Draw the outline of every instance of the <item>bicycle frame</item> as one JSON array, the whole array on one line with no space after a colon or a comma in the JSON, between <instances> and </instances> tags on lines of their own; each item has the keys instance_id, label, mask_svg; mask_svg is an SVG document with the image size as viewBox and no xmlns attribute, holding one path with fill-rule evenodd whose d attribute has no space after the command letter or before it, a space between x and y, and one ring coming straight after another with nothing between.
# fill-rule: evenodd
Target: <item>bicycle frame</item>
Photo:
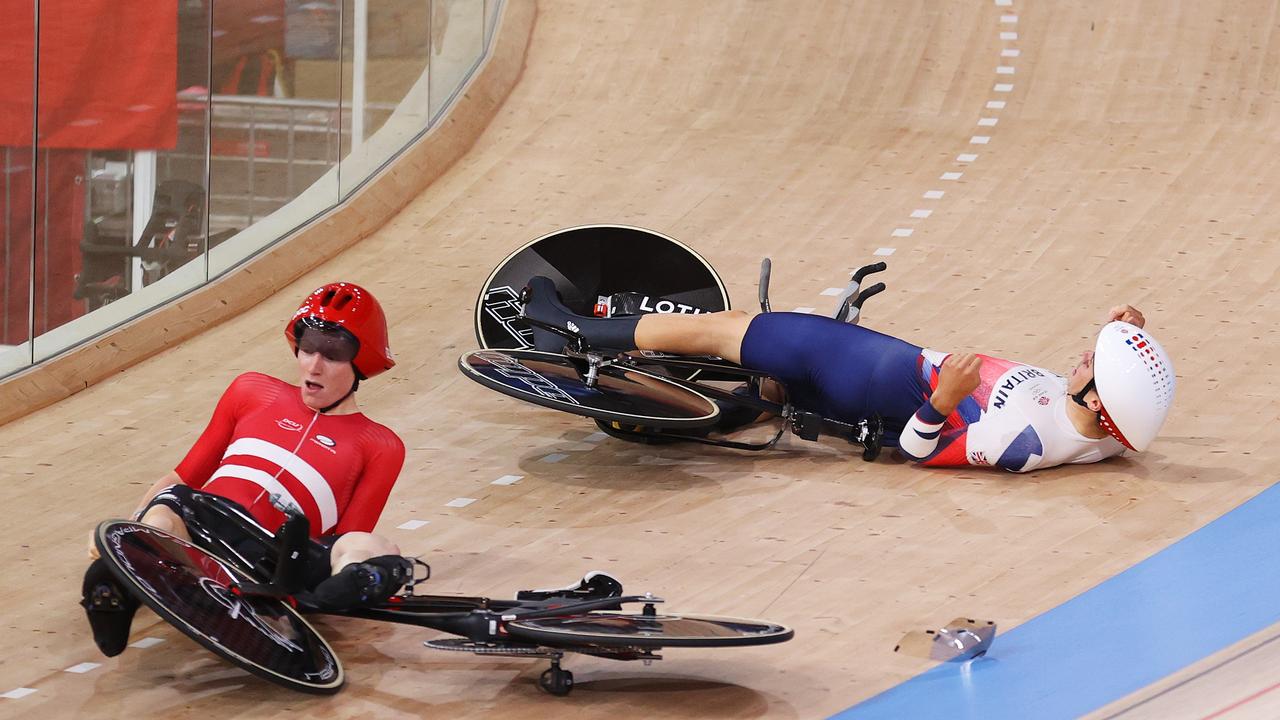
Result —
<instances>
[{"instance_id":1,"label":"bicycle frame","mask_svg":"<svg viewBox=\"0 0 1280 720\"><path fill-rule=\"evenodd\" d=\"M510 642L504 626L510 621L579 615L599 610L617 609L622 604L644 603L646 614L653 614L655 604L663 602L661 598L646 594L573 601L551 599L534 601L498 600L477 596L413 595L413 584L424 579L408 584L408 593L394 596L376 606L340 611L306 608L309 612L421 626L463 637L475 642ZM306 532L301 534L302 542L290 547L280 539L288 532L272 533L235 507L210 494L194 492L193 499L202 506L217 513L234 524L253 540L275 550L284 563L301 563L305 553ZM186 522L194 537L198 535L230 553L235 559L225 557L207 546L208 551L235 565L260 582L240 584L239 593L274 597L296 604L293 591L279 586L273 580L290 571L281 563L271 570L271 577L267 577L264 568L254 566L226 540L211 533L194 518ZM286 509L286 523L307 523L306 517L293 509Z\"/></svg>"},{"instance_id":2,"label":"bicycle frame","mask_svg":"<svg viewBox=\"0 0 1280 720\"><path fill-rule=\"evenodd\" d=\"M862 425L843 422L809 412L799 410L789 403L779 404L757 397L735 395L722 389L692 380L668 376L666 379L714 398L752 407L781 417L785 422L783 429L779 431L779 437L789 424L795 434L805 440L815 440L823 434L839 437L853 443L863 444L866 430ZM704 364L696 360L656 357L625 353L619 357L624 363L639 369L649 366L683 368L702 368ZM736 366L715 364L715 371L740 376L755 384L761 380L773 378L764 373Z\"/></svg>"}]
</instances>

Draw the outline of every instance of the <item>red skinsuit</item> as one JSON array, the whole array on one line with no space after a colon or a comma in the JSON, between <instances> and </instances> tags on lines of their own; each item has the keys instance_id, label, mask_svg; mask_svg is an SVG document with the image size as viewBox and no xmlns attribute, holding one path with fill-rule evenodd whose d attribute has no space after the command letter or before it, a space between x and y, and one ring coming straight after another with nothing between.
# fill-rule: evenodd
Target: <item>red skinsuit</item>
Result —
<instances>
[{"instance_id":1,"label":"red skinsuit","mask_svg":"<svg viewBox=\"0 0 1280 720\"><path fill-rule=\"evenodd\" d=\"M227 498L244 506L266 528L277 528L285 517L270 504L268 493L277 493L302 509L310 521L312 536L358 531L372 532L405 459L404 444L393 431L359 413L333 416L320 414L303 404L300 388L259 373L245 373L236 378L218 402L210 423L175 471L188 486Z\"/></svg>"}]
</instances>

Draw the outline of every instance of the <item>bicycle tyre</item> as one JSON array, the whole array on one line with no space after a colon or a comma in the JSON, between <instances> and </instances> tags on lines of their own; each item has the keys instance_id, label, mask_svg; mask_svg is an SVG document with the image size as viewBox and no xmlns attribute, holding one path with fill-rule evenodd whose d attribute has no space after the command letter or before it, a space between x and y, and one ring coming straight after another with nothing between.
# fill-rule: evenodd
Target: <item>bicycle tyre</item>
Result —
<instances>
[{"instance_id":1,"label":"bicycle tyre","mask_svg":"<svg viewBox=\"0 0 1280 720\"><path fill-rule=\"evenodd\" d=\"M720 408L707 396L661 377L635 368L612 365L600 369L596 387L588 387L565 355L530 350L479 350L466 353L459 360L459 369L469 378L500 393L541 406L609 422L665 429L691 429L709 427L719 418Z\"/></svg>"},{"instance_id":2,"label":"bicycle tyre","mask_svg":"<svg viewBox=\"0 0 1280 720\"><path fill-rule=\"evenodd\" d=\"M207 551L155 528L130 521L108 520L99 525L95 534L95 545L115 577L158 616L213 653L260 678L297 691L315 694L334 694L346 682L342 664L324 638L292 607L279 599L234 596L229 584L253 579ZM205 623L198 623L192 617L206 611Z\"/></svg>"},{"instance_id":3,"label":"bicycle tyre","mask_svg":"<svg viewBox=\"0 0 1280 720\"><path fill-rule=\"evenodd\" d=\"M653 615L624 612L593 612L585 615L509 621L506 626L512 638L551 647L570 649L576 646L650 648L675 647L727 647L760 645L784 642L793 638L794 632L791 628L767 621L731 617L701 616L660 613Z\"/></svg>"}]
</instances>

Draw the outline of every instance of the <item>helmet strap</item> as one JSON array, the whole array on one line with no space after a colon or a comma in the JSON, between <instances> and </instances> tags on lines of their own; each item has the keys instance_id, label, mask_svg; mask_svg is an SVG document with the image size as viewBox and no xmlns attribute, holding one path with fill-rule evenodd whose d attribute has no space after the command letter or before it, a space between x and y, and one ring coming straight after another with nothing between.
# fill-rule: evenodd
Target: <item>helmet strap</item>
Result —
<instances>
[{"instance_id":1,"label":"helmet strap","mask_svg":"<svg viewBox=\"0 0 1280 720\"><path fill-rule=\"evenodd\" d=\"M1090 412L1094 412L1087 404L1085 397L1090 391L1096 390L1096 384L1094 379L1090 379L1078 393L1069 394L1073 401ZM1101 413L1098 411L1097 415L1101 418Z\"/></svg>"},{"instance_id":2,"label":"helmet strap","mask_svg":"<svg viewBox=\"0 0 1280 720\"><path fill-rule=\"evenodd\" d=\"M340 398L331 404L318 410L319 413L324 414L332 410L342 403L353 394L355 393L358 388L360 379L357 373L357 376L354 380L350 390Z\"/></svg>"}]
</instances>

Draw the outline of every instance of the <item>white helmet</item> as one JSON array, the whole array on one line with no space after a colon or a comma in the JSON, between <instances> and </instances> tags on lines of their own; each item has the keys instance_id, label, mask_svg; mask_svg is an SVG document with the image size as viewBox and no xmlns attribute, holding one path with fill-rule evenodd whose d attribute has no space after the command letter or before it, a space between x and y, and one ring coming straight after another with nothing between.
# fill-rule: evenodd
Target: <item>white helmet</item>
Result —
<instances>
[{"instance_id":1,"label":"white helmet","mask_svg":"<svg viewBox=\"0 0 1280 720\"><path fill-rule=\"evenodd\" d=\"M1175 379L1172 361L1159 343L1142 329L1129 323L1115 321L1106 325L1100 332L1095 346L1094 365L1094 380L1101 404L1100 423L1104 429L1128 448L1138 451L1145 450L1155 438L1164 422L1173 399L1175 388Z\"/></svg>"}]
</instances>

